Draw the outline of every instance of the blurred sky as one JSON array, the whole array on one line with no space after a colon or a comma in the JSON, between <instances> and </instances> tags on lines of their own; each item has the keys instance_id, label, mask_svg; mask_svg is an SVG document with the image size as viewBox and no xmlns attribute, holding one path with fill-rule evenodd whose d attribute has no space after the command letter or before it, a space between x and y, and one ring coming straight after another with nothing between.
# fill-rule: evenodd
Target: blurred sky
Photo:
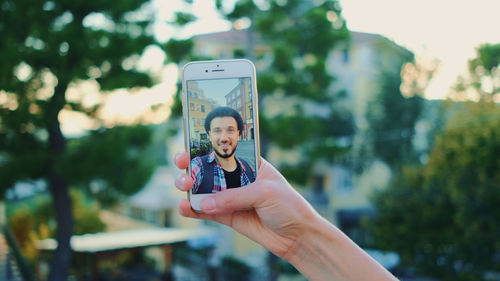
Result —
<instances>
[{"instance_id":1,"label":"blurred sky","mask_svg":"<svg viewBox=\"0 0 500 281\"><path fill-rule=\"evenodd\" d=\"M500 43L500 18L497 14L500 10L500 1L492 0L463 1L457 0L420 0L416 1L404 0L381 0L373 1L351 0L342 0L343 14L347 22L349 29L359 31L382 34L413 51L417 55L434 57L440 60L441 64L437 74L427 90L426 97L431 98L445 98L451 85L455 82L459 73L465 71L467 66L467 60L475 56L475 48L484 43Z\"/></svg>"},{"instance_id":2,"label":"blurred sky","mask_svg":"<svg viewBox=\"0 0 500 281\"><path fill-rule=\"evenodd\" d=\"M425 94L427 98L436 99L446 98L450 87L455 83L458 75L466 70L467 60L474 57L476 47L484 43L500 43L500 15L500 1L492 0L461 1L456 0L339 0L343 9L342 13L350 30L381 34L414 52L418 58L429 59L437 58L441 63ZM156 76L159 83L152 88L131 94L122 90L106 95L101 113L102 118L110 125L118 123L134 123L139 120L156 123L162 122L169 116L169 104L175 89L178 76L178 68L174 65L163 66L164 53L156 47L149 47L139 64L139 69L148 69ZM181 0L153 0L152 6L156 12L157 20L154 31L158 41L165 42L172 37L185 38L198 34L228 30L232 26L221 17L215 9L214 0L194 0L193 6L188 6ZM75 122L78 116L68 116L75 113L65 112L62 123L65 134L80 134L82 129L91 129L98 126L80 116L81 123ZM172 22L176 11L192 12L198 17L197 21L188 25L181 30L177 30L168 22ZM152 113L149 109L154 103L165 103L164 109ZM231 10L235 0L223 0L224 9ZM265 0L256 0L258 4Z\"/></svg>"},{"instance_id":3,"label":"blurred sky","mask_svg":"<svg viewBox=\"0 0 500 281\"><path fill-rule=\"evenodd\" d=\"M238 79L217 79L213 80L212 79L208 80L201 80L197 81L198 83L198 87L204 92L205 98L214 100L217 104L217 106L225 106L227 105L225 96L238 85L239 81Z\"/></svg>"},{"instance_id":4,"label":"blurred sky","mask_svg":"<svg viewBox=\"0 0 500 281\"><path fill-rule=\"evenodd\" d=\"M341 0L342 13L350 30L381 34L391 39L414 52L418 56L426 58L438 58L441 62L438 71L427 91L426 97L436 99L445 98L449 88L456 80L459 73L464 71L468 60L474 56L476 47L483 43L500 43L500 17L498 13L500 9L500 1L492 0L461 1L453 0L356 0ZM215 12L213 0L195 0L191 11L199 17L198 21L190 25L181 32L177 32L165 23L157 26L157 35L160 40L167 40L170 36L187 37L191 35L226 30L231 27ZM182 9L186 7L181 0L157 0L155 5L159 7L159 19L172 20L174 11ZM224 4L226 9L230 9L234 0L225 0Z\"/></svg>"}]
</instances>

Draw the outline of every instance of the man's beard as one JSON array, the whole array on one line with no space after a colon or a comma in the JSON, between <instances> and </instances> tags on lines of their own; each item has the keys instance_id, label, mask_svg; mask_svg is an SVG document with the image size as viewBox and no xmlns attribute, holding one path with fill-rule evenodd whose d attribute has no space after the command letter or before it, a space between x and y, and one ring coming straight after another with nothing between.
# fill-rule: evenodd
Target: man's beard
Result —
<instances>
[{"instance_id":1,"label":"man's beard","mask_svg":"<svg viewBox=\"0 0 500 281\"><path fill-rule=\"evenodd\" d=\"M236 150L236 147L234 147L234 150L233 148L230 154L225 153L227 154L222 154L218 151L219 150L214 148L214 152L220 157L225 159L229 158L233 156Z\"/></svg>"}]
</instances>

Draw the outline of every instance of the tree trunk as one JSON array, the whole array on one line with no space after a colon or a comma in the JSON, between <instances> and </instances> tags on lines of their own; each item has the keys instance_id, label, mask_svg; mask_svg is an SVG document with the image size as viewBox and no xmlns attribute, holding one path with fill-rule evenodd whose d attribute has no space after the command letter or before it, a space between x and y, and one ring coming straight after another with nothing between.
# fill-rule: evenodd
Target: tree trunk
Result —
<instances>
[{"instance_id":1,"label":"tree trunk","mask_svg":"<svg viewBox=\"0 0 500 281\"><path fill-rule=\"evenodd\" d=\"M55 89L54 94L49 103L48 110L48 121L47 125L49 134L49 146L48 175L49 182L57 224L57 232L56 236L57 242L57 247L51 261L50 271L48 281L62 281L67 279L71 262L72 250L71 251L70 241L73 231L73 218L71 210L71 203L68 191L68 184L65 179L61 167L61 162L63 159L66 147L66 141L62 133L58 117L59 113L65 104L65 94L67 87L67 83L59 83Z\"/></svg>"}]
</instances>

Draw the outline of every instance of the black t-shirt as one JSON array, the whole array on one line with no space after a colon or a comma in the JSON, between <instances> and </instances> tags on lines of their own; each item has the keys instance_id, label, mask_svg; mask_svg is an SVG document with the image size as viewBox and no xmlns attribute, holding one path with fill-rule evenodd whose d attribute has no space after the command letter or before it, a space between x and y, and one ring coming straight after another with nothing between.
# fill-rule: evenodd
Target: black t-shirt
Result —
<instances>
[{"instance_id":1,"label":"black t-shirt","mask_svg":"<svg viewBox=\"0 0 500 281\"><path fill-rule=\"evenodd\" d=\"M241 185L241 169L239 165L238 161L236 161L237 166L235 170L231 172L229 172L223 169L224 174L226 181L227 188L231 188L240 187Z\"/></svg>"}]
</instances>

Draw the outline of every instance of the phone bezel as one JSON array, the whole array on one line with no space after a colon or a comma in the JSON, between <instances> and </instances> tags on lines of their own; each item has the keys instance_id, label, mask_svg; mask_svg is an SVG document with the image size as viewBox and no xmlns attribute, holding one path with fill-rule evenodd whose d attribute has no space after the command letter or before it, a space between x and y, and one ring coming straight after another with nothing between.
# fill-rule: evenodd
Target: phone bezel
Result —
<instances>
[{"instance_id":1,"label":"phone bezel","mask_svg":"<svg viewBox=\"0 0 500 281\"><path fill-rule=\"evenodd\" d=\"M189 115L189 109L187 99L187 81L192 80L199 80L222 79L233 78L250 77L252 85L252 94L254 129L255 142L254 142L256 164L257 162L256 176L260 165L260 142L259 133L258 110L258 97L256 79L256 73L254 64L250 61L245 59L235 59L231 60L196 61L187 63L183 68L182 75L183 76L182 83L183 88L182 95L183 120L184 126L184 132L185 148L187 152L191 146L190 139L188 135L190 130L188 121ZM190 189L188 192L188 198L191 203L191 207L196 211L201 213L200 202L206 197L212 195L212 193L202 194L193 194ZM191 168L188 164L187 174L191 175Z\"/></svg>"}]
</instances>

